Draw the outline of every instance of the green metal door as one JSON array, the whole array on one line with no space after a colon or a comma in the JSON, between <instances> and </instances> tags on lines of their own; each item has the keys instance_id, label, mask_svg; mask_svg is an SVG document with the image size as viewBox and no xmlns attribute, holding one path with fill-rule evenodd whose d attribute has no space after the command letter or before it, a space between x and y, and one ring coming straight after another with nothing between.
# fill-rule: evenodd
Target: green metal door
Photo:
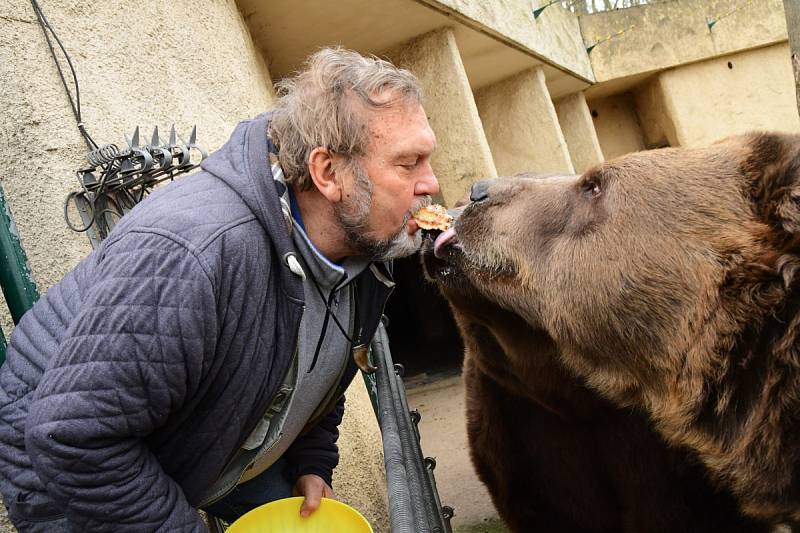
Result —
<instances>
[{"instance_id":1,"label":"green metal door","mask_svg":"<svg viewBox=\"0 0 800 533\"><path fill-rule=\"evenodd\" d=\"M26 255L22 247L2 186L0 186L0 284L13 321L16 325L22 316L33 304L40 297L30 269ZM0 329L0 366L5 360L6 340Z\"/></svg>"}]
</instances>

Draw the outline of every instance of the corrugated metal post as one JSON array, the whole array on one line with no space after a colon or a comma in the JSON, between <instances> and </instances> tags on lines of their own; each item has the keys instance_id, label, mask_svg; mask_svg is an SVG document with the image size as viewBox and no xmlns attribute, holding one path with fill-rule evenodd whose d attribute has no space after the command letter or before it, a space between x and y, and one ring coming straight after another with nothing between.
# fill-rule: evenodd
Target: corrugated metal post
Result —
<instances>
[{"instance_id":1,"label":"corrugated metal post","mask_svg":"<svg viewBox=\"0 0 800 533\"><path fill-rule=\"evenodd\" d=\"M453 508L441 506L433 473L435 459L423 457L417 425L420 415L414 416L409 410L404 385L402 381L400 365L394 365L390 352L389 341L385 326L381 323L371 344L372 363L377 367L376 373L365 378L370 394L377 402L377 414L383 443L391 529L392 533L452 533L450 519L453 515Z\"/></svg>"},{"instance_id":2,"label":"corrugated metal post","mask_svg":"<svg viewBox=\"0 0 800 533\"><path fill-rule=\"evenodd\" d=\"M0 284L13 321L17 323L21 317L33 304L40 297L35 283L15 225L3 190L0 185ZM3 349L1 365L5 357L5 342L3 339Z\"/></svg>"}]
</instances>

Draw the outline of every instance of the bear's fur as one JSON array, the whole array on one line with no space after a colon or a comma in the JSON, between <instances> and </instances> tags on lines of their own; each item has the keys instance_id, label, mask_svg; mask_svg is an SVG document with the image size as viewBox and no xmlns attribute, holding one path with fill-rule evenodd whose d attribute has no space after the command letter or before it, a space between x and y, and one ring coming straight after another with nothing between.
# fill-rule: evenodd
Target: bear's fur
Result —
<instances>
[{"instance_id":1,"label":"bear's fur","mask_svg":"<svg viewBox=\"0 0 800 533\"><path fill-rule=\"evenodd\" d=\"M703 149L666 149L632 154L601 165L579 176L516 176L477 184L478 191L454 223L458 239L441 249L439 259L426 249L423 265L450 302L466 346L464 375L468 398L468 430L474 463L502 516L515 531L756 531L800 520L800 424L800 356L797 338L800 322L800 135L751 134L733 137Z\"/></svg>"}]
</instances>

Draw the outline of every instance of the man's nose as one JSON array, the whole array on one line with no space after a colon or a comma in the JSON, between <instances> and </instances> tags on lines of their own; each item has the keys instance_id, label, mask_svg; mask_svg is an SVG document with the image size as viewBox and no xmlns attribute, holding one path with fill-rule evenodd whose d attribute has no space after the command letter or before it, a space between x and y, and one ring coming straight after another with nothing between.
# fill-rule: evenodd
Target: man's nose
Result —
<instances>
[{"instance_id":1,"label":"man's nose","mask_svg":"<svg viewBox=\"0 0 800 533\"><path fill-rule=\"evenodd\" d=\"M488 193L490 182L489 180L482 180L473 184L470 194L470 199L472 202L476 202L487 199L489 195Z\"/></svg>"},{"instance_id":2,"label":"man's nose","mask_svg":"<svg viewBox=\"0 0 800 533\"><path fill-rule=\"evenodd\" d=\"M440 189L438 181L432 169L429 166L424 177L418 181L415 190L415 195L426 195L433 196L439 193Z\"/></svg>"}]
</instances>

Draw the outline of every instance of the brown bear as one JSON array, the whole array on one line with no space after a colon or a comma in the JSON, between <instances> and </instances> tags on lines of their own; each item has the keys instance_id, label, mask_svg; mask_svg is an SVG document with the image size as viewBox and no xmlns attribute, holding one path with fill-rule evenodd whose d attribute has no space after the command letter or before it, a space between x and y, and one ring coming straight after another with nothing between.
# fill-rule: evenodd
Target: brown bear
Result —
<instances>
[{"instance_id":1,"label":"brown bear","mask_svg":"<svg viewBox=\"0 0 800 533\"><path fill-rule=\"evenodd\" d=\"M477 183L453 228L440 235L423 253L424 268L449 300L466 345L464 376L468 399L468 430L473 461L503 518L516 531L769 531L775 524L800 521L800 352L800 136L761 133L736 136L701 149L665 149L636 153L603 164L579 176L519 176Z\"/></svg>"}]
</instances>

